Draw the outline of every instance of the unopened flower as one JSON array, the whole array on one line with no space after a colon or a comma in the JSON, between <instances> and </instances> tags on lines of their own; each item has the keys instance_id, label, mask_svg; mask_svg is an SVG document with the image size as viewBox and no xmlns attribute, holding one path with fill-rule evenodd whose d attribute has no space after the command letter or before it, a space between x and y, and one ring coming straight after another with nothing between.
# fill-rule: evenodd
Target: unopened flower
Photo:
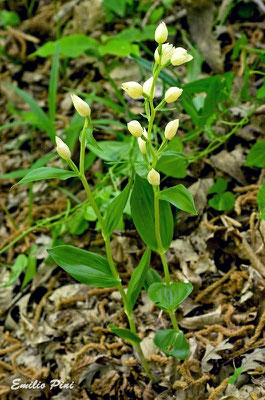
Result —
<instances>
[{"instance_id":1,"label":"unopened flower","mask_svg":"<svg viewBox=\"0 0 265 400\"><path fill-rule=\"evenodd\" d=\"M57 147L56 149L59 156L65 160L70 160L71 158L71 153L69 148L60 138L56 136L55 138Z\"/></svg>"},{"instance_id":2,"label":"unopened flower","mask_svg":"<svg viewBox=\"0 0 265 400\"><path fill-rule=\"evenodd\" d=\"M143 132L143 129L140 123L136 120L131 120L127 125L129 131L133 136L137 137L137 138L141 136Z\"/></svg>"},{"instance_id":3,"label":"unopened flower","mask_svg":"<svg viewBox=\"0 0 265 400\"><path fill-rule=\"evenodd\" d=\"M143 88L139 83L135 82L131 81L133 82L126 82L121 85L122 89L126 91L126 92L131 98L135 99L139 98L142 94L143 92Z\"/></svg>"},{"instance_id":4,"label":"unopened flower","mask_svg":"<svg viewBox=\"0 0 265 400\"><path fill-rule=\"evenodd\" d=\"M166 64L170 61L175 49L172 44L166 43L162 45L161 66ZM158 47L155 51L155 56L154 54L155 61L158 65L160 62L160 55L159 57Z\"/></svg>"},{"instance_id":5,"label":"unopened flower","mask_svg":"<svg viewBox=\"0 0 265 400\"><path fill-rule=\"evenodd\" d=\"M151 93L152 86L153 82L153 77L151 77L146 81L144 82L143 87L143 92L150 97ZM153 97L154 97L155 89L154 87Z\"/></svg>"},{"instance_id":6,"label":"unopened flower","mask_svg":"<svg viewBox=\"0 0 265 400\"><path fill-rule=\"evenodd\" d=\"M163 22L161 22L156 29L155 34L155 41L158 43L164 43L167 39L168 35L168 31L165 23Z\"/></svg>"},{"instance_id":7,"label":"unopened flower","mask_svg":"<svg viewBox=\"0 0 265 400\"><path fill-rule=\"evenodd\" d=\"M159 186L160 182L160 175L156 170L152 168L149 172L147 176L148 182L153 186Z\"/></svg>"},{"instance_id":8,"label":"unopened flower","mask_svg":"<svg viewBox=\"0 0 265 400\"><path fill-rule=\"evenodd\" d=\"M179 125L179 119L174 119L176 120L171 121L166 125L165 132L165 138L169 140L174 139L172 138L176 135Z\"/></svg>"},{"instance_id":9,"label":"unopened flower","mask_svg":"<svg viewBox=\"0 0 265 400\"><path fill-rule=\"evenodd\" d=\"M139 148L142 154L146 154L147 153L146 144L145 140L144 140L140 137L139 136L137 140L138 142Z\"/></svg>"},{"instance_id":10,"label":"unopened flower","mask_svg":"<svg viewBox=\"0 0 265 400\"><path fill-rule=\"evenodd\" d=\"M165 101L168 103L172 103L176 101L181 95L183 91L184 90L177 87L172 87L168 89L165 94Z\"/></svg>"},{"instance_id":11,"label":"unopened flower","mask_svg":"<svg viewBox=\"0 0 265 400\"><path fill-rule=\"evenodd\" d=\"M171 57L171 61L172 65L177 66L184 64L184 63L192 60L193 58L193 56L189 54L188 53L186 49L179 47L175 49Z\"/></svg>"},{"instance_id":12,"label":"unopened flower","mask_svg":"<svg viewBox=\"0 0 265 400\"><path fill-rule=\"evenodd\" d=\"M71 96L73 104L76 110L80 116L85 117L90 117L91 113L91 110L88 104L84 101L78 96L74 94L71 95Z\"/></svg>"}]
</instances>

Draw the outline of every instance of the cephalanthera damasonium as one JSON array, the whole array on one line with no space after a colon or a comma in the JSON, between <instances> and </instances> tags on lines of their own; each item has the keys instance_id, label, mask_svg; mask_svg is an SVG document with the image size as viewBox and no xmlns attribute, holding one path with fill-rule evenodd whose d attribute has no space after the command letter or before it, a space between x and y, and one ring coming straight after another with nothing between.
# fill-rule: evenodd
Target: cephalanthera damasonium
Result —
<instances>
[{"instance_id":1,"label":"cephalanthera damasonium","mask_svg":"<svg viewBox=\"0 0 265 400\"><path fill-rule=\"evenodd\" d=\"M157 111L161 111L166 104L176 102L182 94L183 90L177 87L168 88L161 102L155 108L154 101L157 79L162 69L171 65L177 66L189 61L193 58L186 50L180 47L175 48L172 44L166 42L168 35L168 30L164 22L161 22L155 32L155 40L159 44L154 54L155 63L152 69L152 75L143 84L141 93L144 99L145 113L142 124L136 120L129 122L128 128L132 135L137 137L139 149L142 155L146 170L146 181L151 185L153 193L153 204L146 203L145 198L151 199L151 194L144 182L138 178L133 190L131 202L132 214L138 232L147 245L159 253L164 270L165 278L165 283L155 281L148 286L148 294L151 300L168 313L172 321L173 329L157 331L153 342L168 355L172 355L181 359L187 358L189 354L189 346L182 331L178 327L175 312L178 306L189 294L192 290L192 284L184 282L171 282L165 253L170 243L170 239L162 237L164 231L170 229L170 220L164 222L162 218L170 217L171 210L165 206L165 200L179 207L179 202L175 197L183 195L190 204L190 212L196 213L193 209L193 200L191 194L183 186L180 190L177 186L160 191L161 176L157 169L159 159L167 148L168 142L174 138L179 128L179 119L175 119L167 123L163 134L161 129L162 142L160 144L155 134L158 128L154 131L154 121ZM144 123L147 118L148 122L145 130ZM141 214L141 206L145 208ZM149 229L154 230L153 236ZM148 226L154 222L154 227ZM134 82L135 88L139 87ZM149 215L153 213L153 217Z\"/></svg>"}]
</instances>

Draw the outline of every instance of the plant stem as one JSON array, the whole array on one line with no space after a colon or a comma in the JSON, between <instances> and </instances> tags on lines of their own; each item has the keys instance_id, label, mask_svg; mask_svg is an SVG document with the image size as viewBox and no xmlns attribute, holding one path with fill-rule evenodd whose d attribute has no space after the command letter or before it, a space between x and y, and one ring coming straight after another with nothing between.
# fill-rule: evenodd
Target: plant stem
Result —
<instances>
[{"instance_id":1,"label":"plant stem","mask_svg":"<svg viewBox=\"0 0 265 400\"><path fill-rule=\"evenodd\" d=\"M178 325L174 311L170 311L172 312L169 312L170 318L173 326L176 332L179 332L179 329Z\"/></svg>"},{"instance_id":2,"label":"plant stem","mask_svg":"<svg viewBox=\"0 0 265 400\"><path fill-rule=\"evenodd\" d=\"M81 134L80 146L81 144L80 153L80 161L79 165L80 175L83 176L84 176L84 168L85 150L85 133L88 126L89 120L88 118L85 118L85 120L84 125Z\"/></svg>"},{"instance_id":3,"label":"plant stem","mask_svg":"<svg viewBox=\"0 0 265 400\"><path fill-rule=\"evenodd\" d=\"M157 187L153 186L154 194L154 203L155 225L155 230L156 238L158 246L158 252L160 256L163 267L165 278L165 282L168 287L170 284L170 277L168 265L163 247L162 240L161 241L160 222L160 221L159 199L157 195L159 192L159 187ZM179 330L177 322L174 311L170 311L169 313L168 311L173 326L176 332L179 332Z\"/></svg>"},{"instance_id":4,"label":"plant stem","mask_svg":"<svg viewBox=\"0 0 265 400\"><path fill-rule=\"evenodd\" d=\"M88 124L88 120L86 118L84 125L81 135L80 167L79 176L82 183L86 192L87 197L98 219L101 229L105 244L107 258L110 268L112 274L115 279L120 280L119 274L112 257L110 242L110 236L109 236L105 222L101 214L95 201L92 193L87 182L84 171L85 144L85 132ZM129 306L126 294L123 287L122 283L119 283L118 288L119 291L124 304L124 309L128 319L130 330L132 333L137 334L136 328L134 320L132 311ZM155 377L151 374L150 369L139 343L135 343L134 346L138 354L146 374L150 380L155 381ZM77 168L71 159L68 164L76 172Z\"/></svg>"},{"instance_id":5,"label":"plant stem","mask_svg":"<svg viewBox=\"0 0 265 400\"><path fill-rule=\"evenodd\" d=\"M153 186L154 196L154 205L155 223L155 233L157 241L158 249L159 254L165 253L164 252L161 236L160 231L160 225L159 206L159 200L157 196L158 191L157 187Z\"/></svg>"}]
</instances>

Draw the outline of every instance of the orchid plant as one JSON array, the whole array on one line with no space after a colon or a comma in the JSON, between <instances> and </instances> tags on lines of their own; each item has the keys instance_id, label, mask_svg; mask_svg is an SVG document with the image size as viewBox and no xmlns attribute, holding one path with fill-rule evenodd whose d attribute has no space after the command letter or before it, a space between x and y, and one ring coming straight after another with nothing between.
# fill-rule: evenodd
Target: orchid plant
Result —
<instances>
[{"instance_id":1,"label":"orchid plant","mask_svg":"<svg viewBox=\"0 0 265 400\"><path fill-rule=\"evenodd\" d=\"M168 34L166 25L162 22L156 29L155 39L158 44L154 57L155 61L152 71L152 76L142 85L136 82L125 82L122 87L132 99L137 99L143 96L148 125L144 129L138 120L128 122L128 131L137 138L139 147L134 164L137 174L133 173L124 189L109 205L105 216L101 214L85 175L85 154L88 145L100 148L93 135L93 128L90 106L76 95L72 95L73 104L76 110L85 120L80 136L80 148L79 167L74 163L70 150L61 138L56 137L57 153L66 162L70 169L44 167L32 170L18 183L26 183L43 179L55 178L63 180L70 178L80 179L98 221L105 244L106 257L70 245L60 245L47 250L53 260L76 280L89 286L104 287L117 287L120 293L128 323L128 328L119 327L112 324L108 326L111 331L134 346L146 374L151 380L155 380L141 348L141 339L137 334L133 310L144 285L151 300L160 308L169 314L172 324L172 329L160 330L154 335L154 343L167 355L186 360L189 354L189 347L183 332L179 329L175 313L178 307L189 295L193 289L190 282L171 282L166 255L173 237L173 218L170 204L184 211L196 214L192 194L182 185L160 190L160 173L155 169L164 152L174 148L174 138L179 128L179 118L167 123L160 145L154 137L153 127L156 113L162 110L166 104L176 102L183 90L174 86L167 90L161 102L155 108L154 101L155 88L160 71L171 64L177 66L191 60L192 56L183 48L175 48L166 42ZM113 258L110 243L111 237L121 218L130 196L130 202L132 219L139 234L146 245L146 249L132 275L126 291ZM151 249L159 254L164 271L164 282L158 273L150 267ZM140 162L138 155L143 156Z\"/></svg>"}]
</instances>

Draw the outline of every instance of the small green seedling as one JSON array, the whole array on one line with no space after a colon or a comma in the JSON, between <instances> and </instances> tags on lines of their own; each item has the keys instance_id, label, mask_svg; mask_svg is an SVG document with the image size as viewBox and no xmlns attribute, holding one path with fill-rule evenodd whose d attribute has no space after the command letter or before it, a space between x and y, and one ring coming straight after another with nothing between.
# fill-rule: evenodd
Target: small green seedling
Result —
<instances>
[{"instance_id":1,"label":"small green seedling","mask_svg":"<svg viewBox=\"0 0 265 400\"><path fill-rule=\"evenodd\" d=\"M221 178L218 178L214 185L209 189L208 194L208 195L213 194L215 195L209 200L209 205L216 210L221 211L226 211L231 210L234 206L235 201L235 197L233 193L229 191L226 191L228 183L227 181Z\"/></svg>"}]
</instances>

